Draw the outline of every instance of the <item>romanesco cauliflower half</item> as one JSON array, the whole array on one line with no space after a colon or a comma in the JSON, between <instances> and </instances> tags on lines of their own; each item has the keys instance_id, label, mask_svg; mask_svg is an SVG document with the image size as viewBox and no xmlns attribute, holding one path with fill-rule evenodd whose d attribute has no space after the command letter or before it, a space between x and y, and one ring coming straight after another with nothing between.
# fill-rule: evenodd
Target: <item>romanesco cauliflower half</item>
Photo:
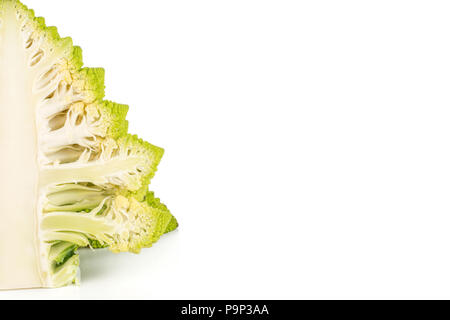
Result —
<instances>
[{"instance_id":1,"label":"romanesco cauliflower half","mask_svg":"<svg viewBox=\"0 0 450 320\"><path fill-rule=\"evenodd\" d=\"M81 247L100 248L108 247L113 252L138 252L143 248L151 247L163 234L177 229L178 223L167 208L147 188L163 155L163 150L128 133L128 124L126 117L128 106L104 100L104 70L100 68L83 68L81 48L73 46L71 38L61 38L55 27L47 27L43 18L35 17L34 12L16 0L0 0L0 236L0 289L59 287L77 282L79 259L77 251Z\"/></svg>"}]
</instances>

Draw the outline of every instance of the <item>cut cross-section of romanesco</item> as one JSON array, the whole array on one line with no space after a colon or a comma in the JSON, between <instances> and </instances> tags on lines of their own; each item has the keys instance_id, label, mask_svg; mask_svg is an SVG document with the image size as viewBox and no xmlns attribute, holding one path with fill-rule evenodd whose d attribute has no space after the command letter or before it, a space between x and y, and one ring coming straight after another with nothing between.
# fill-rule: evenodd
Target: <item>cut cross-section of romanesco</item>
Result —
<instances>
[{"instance_id":1,"label":"cut cross-section of romanesco","mask_svg":"<svg viewBox=\"0 0 450 320\"><path fill-rule=\"evenodd\" d=\"M128 106L104 100L104 70L100 68L83 68L81 49L73 45L70 38L61 38L55 27L47 27L43 18L35 17L34 12L16 0L0 0L0 236L0 289L47 287L59 287L77 282L79 259L77 251L80 247L100 248L107 247L114 252L138 252L143 248L151 247L163 234L177 229L178 223L167 208L147 189L156 171L164 150L129 134L126 117Z\"/></svg>"}]
</instances>

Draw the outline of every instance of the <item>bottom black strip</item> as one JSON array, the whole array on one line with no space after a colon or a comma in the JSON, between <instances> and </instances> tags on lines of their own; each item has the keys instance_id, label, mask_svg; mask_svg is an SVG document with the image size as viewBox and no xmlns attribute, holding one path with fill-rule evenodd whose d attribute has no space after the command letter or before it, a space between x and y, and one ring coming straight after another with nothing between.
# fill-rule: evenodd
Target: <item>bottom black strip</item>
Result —
<instances>
[{"instance_id":1,"label":"bottom black strip","mask_svg":"<svg viewBox=\"0 0 450 320\"><path fill-rule=\"evenodd\" d=\"M283 301L263 300L235 301L228 300L214 301L187 300L183 301L177 300L171 301L166 300L162 301L27 301L0 301L0 306L5 315L8 309L15 313L26 310L40 312L49 311L53 316L93 318L97 317L114 319L125 314L128 319L140 319L144 317L150 319L236 319L305 319L325 318L363 319L370 318L383 319L387 317L400 317L411 316L432 319L436 316L444 314L444 307L447 307L447 301L319 301L315 300L307 301ZM33 306L24 306L29 303Z\"/></svg>"}]
</instances>

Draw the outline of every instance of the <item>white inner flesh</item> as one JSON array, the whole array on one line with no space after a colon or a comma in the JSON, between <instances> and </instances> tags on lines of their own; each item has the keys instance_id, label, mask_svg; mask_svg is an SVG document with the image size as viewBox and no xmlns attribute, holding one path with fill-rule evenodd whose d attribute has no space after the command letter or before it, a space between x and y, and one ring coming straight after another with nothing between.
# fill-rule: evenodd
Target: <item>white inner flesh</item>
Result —
<instances>
[{"instance_id":1,"label":"white inner flesh","mask_svg":"<svg viewBox=\"0 0 450 320\"><path fill-rule=\"evenodd\" d=\"M38 177L36 132L35 123L35 107L32 94L33 80L29 71L27 57L23 47L23 41L15 14L11 13L3 15L0 27L0 170L0 289L43 287L41 275L38 249L36 207Z\"/></svg>"}]
</instances>

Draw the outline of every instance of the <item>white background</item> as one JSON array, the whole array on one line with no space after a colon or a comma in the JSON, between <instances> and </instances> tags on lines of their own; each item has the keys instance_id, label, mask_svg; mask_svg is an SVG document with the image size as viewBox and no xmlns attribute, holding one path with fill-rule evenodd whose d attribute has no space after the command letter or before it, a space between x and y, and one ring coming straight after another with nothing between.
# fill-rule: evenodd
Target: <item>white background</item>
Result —
<instances>
[{"instance_id":1,"label":"white background","mask_svg":"<svg viewBox=\"0 0 450 320\"><path fill-rule=\"evenodd\" d=\"M140 255L115 255L105 251L82 251L82 286L59 289L0 292L0 298L66 298L209 299L450 298L450 1L334 1L269 1L259 0L195 1L27 0L27 4L46 18L48 25L57 25L62 36L69 36L84 49L85 65L106 68L107 99L130 104L130 131L167 150L152 187L180 220L180 229Z\"/></svg>"}]
</instances>

